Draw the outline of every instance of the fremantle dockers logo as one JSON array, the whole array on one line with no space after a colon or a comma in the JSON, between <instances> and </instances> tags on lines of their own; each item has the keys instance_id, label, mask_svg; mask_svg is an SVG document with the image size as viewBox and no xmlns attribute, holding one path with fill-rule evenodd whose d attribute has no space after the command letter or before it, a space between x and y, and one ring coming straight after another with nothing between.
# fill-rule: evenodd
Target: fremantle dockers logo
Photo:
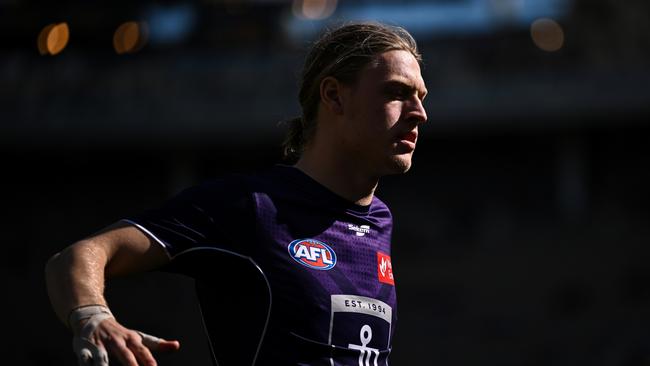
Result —
<instances>
[{"instance_id":1,"label":"fremantle dockers logo","mask_svg":"<svg viewBox=\"0 0 650 366\"><path fill-rule=\"evenodd\" d=\"M360 351L359 352L359 357L358 362L359 366L370 366L374 356L374 365L378 365L377 364L379 357L379 350L375 348L368 347L368 345L372 339L372 329L369 325L365 324L361 329L359 337L362 344L361 345L355 344L349 344L348 348Z\"/></svg>"},{"instance_id":2,"label":"fremantle dockers logo","mask_svg":"<svg viewBox=\"0 0 650 366\"><path fill-rule=\"evenodd\" d=\"M288 247L289 253L294 260L303 265L310 268L320 270L328 270L332 268L336 265L337 259L334 250L324 243L314 239L299 239L291 242Z\"/></svg>"},{"instance_id":3,"label":"fremantle dockers logo","mask_svg":"<svg viewBox=\"0 0 650 366\"><path fill-rule=\"evenodd\" d=\"M337 294L331 296L331 312L329 338L328 344L348 349L352 352L341 353L331 357L329 365L338 366L373 366L386 365L391 349L390 344L392 320L392 306L378 299L355 295Z\"/></svg>"}]
</instances>

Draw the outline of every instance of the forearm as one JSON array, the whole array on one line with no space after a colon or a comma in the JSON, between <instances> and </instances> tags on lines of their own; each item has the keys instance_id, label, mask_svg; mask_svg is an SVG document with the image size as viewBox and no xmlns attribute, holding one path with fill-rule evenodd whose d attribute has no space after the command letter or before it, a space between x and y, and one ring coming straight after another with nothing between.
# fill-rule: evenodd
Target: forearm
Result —
<instances>
[{"instance_id":1,"label":"forearm","mask_svg":"<svg viewBox=\"0 0 650 366\"><path fill-rule=\"evenodd\" d=\"M82 305L95 304L107 305L104 296L105 267L108 261L108 256L104 248L87 240L78 242L52 257L48 262L46 268L46 283L49 297L54 310L60 320L67 325L67 318L71 310Z\"/></svg>"},{"instance_id":2,"label":"forearm","mask_svg":"<svg viewBox=\"0 0 650 366\"><path fill-rule=\"evenodd\" d=\"M89 238L78 242L52 257L46 265L45 274L48 294L53 308L59 319L73 330L73 349L79 360L80 364L107 365L109 355L124 365L136 366L140 364L149 365L157 364L150 351L174 351L181 347L177 340L169 341L145 334L125 327L118 322L106 308L86 305L106 305L104 294L104 284L106 278L154 269L166 263L169 259L163 248L158 245L152 245L151 240L137 229L123 223L117 223Z\"/></svg>"}]
</instances>

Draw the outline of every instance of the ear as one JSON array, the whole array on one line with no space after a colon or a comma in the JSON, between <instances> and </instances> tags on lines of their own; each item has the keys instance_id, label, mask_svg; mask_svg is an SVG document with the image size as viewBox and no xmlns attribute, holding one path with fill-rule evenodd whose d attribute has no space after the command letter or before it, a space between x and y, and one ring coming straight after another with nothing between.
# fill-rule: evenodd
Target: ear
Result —
<instances>
[{"instance_id":1,"label":"ear","mask_svg":"<svg viewBox=\"0 0 650 366\"><path fill-rule=\"evenodd\" d=\"M320 84L320 93L321 101L325 107L333 113L337 115L343 114L344 110L343 95L343 86L335 77L328 76L323 79Z\"/></svg>"}]
</instances>

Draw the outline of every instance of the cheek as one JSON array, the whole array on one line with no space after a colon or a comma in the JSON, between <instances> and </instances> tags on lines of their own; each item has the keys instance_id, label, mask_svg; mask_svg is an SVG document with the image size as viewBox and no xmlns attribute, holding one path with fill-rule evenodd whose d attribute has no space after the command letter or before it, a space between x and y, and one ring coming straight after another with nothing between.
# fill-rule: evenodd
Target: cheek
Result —
<instances>
[{"instance_id":1,"label":"cheek","mask_svg":"<svg viewBox=\"0 0 650 366\"><path fill-rule=\"evenodd\" d=\"M404 107L402 102L396 102L389 104L387 107L387 114L389 117L391 122L391 126L397 123L401 118Z\"/></svg>"},{"instance_id":2,"label":"cheek","mask_svg":"<svg viewBox=\"0 0 650 366\"><path fill-rule=\"evenodd\" d=\"M392 126L396 124L400 117L400 108L392 103L390 103L375 107L375 109L371 111L371 115L365 119L368 124L367 128L380 135L384 135L389 131Z\"/></svg>"},{"instance_id":3,"label":"cheek","mask_svg":"<svg viewBox=\"0 0 650 366\"><path fill-rule=\"evenodd\" d=\"M365 135L367 140L368 148L374 152L372 153L381 155L388 147L390 150L393 142L393 133L392 129L399 119L400 114L399 109L395 105L389 104L385 104L375 108L368 117L364 119L365 124Z\"/></svg>"},{"instance_id":4,"label":"cheek","mask_svg":"<svg viewBox=\"0 0 650 366\"><path fill-rule=\"evenodd\" d=\"M375 103L372 105L358 105L353 114L350 115L352 118L346 122L348 126L346 139L351 143L356 145L358 149L367 151L376 154L386 149L386 145L390 143L392 138L392 133L391 128L399 121L401 110L399 103Z\"/></svg>"}]
</instances>

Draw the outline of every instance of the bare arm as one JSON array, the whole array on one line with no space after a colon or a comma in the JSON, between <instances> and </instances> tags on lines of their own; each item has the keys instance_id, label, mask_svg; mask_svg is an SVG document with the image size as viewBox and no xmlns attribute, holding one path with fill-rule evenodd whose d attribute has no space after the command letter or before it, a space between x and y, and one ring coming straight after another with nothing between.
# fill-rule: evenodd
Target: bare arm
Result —
<instances>
[{"instance_id":1,"label":"bare arm","mask_svg":"<svg viewBox=\"0 0 650 366\"><path fill-rule=\"evenodd\" d=\"M169 259L164 249L136 228L125 223L117 223L88 238L79 241L53 256L46 265L46 281L48 293L54 310L61 321L68 326L68 316L72 310L81 306L93 304L106 305L104 294L104 279L155 269L167 263ZM125 365L135 365L136 358L146 364L155 364L150 354L142 349L142 341L136 333L123 327L113 319L107 319L98 326L98 331L92 340L108 349L109 353L114 354ZM174 341L167 346L163 343L163 348L178 349L178 344ZM78 330L72 324L72 330L77 334ZM109 335L102 340L101 334Z\"/></svg>"},{"instance_id":2,"label":"bare arm","mask_svg":"<svg viewBox=\"0 0 650 366\"><path fill-rule=\"evenodd\" d=\"M67 325L67 318L71 310L82 305L93 304L107 305L103 295L105 278L150 270L161 266L169 260L163 248L133 226L123 223L117 223L88 238L82 240L68 247L61 252L54 255L48 262L46 266L46 278L48 293L53 307L60 320Z\"/></svg>"}]
</instances>

